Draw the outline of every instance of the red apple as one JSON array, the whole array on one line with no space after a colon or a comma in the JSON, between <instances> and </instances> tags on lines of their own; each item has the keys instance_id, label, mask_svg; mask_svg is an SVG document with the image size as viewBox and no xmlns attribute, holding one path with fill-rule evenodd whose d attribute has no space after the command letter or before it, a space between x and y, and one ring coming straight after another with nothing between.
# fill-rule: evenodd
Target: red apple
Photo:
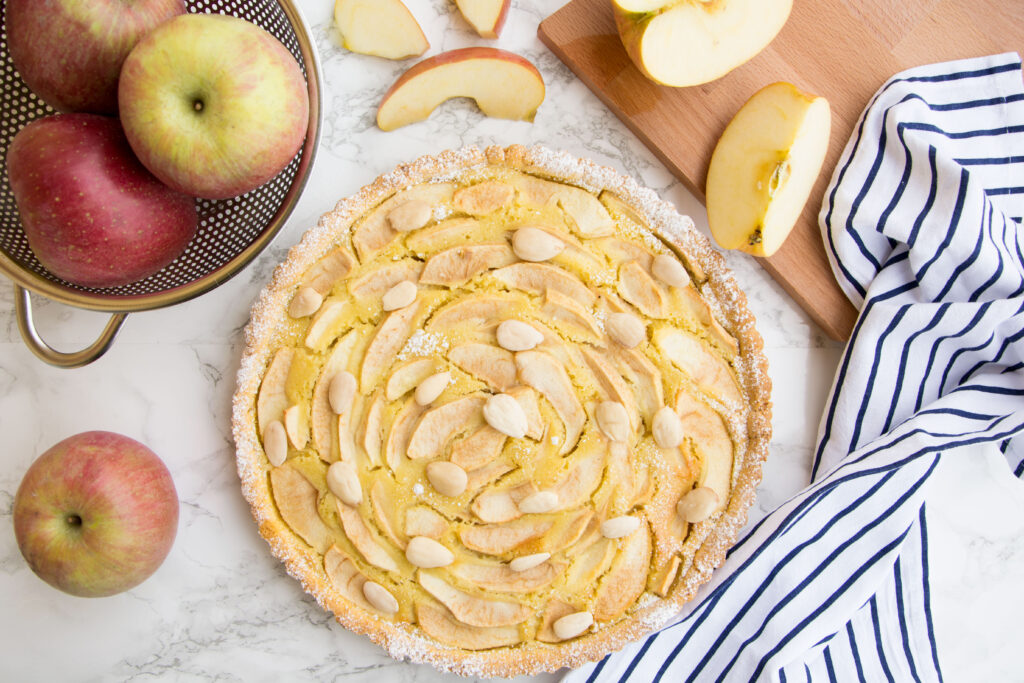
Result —
<instances>
[{"instance_id":1,"label":"red apple","mask_svg":"<svg viewBox=\"0 0 1024 683\"><path fill-rule=\"evenodd\" d=\"M90 114L62 114L33 121L18 132L7 152L7 167L10 184L30 247L38 259L50 272L67 281L87 287L112 287L139 280L163 268L182 252L196 231L198 219L194 200L163 185L136 160L116 119Z\"/></svg>"},{"instance_id":2,"label":"red apple","mask_svg":"<svg viewBox=\"0 0 1024 683\"><path fill-rule=\"evenodd\" d=\"M6 37L13 63L28 87L47 103L59 110L116 114L118 77L125 57L142 36L170 17L185 13L184 0L89 0L7 0L5 12Z\"/></svg>"},{"instance_id":3,"label":"red apple","mask_svg":"<svg viewBox=\"0 0 1024 683\"><path fill-rule=\"evenodd\" d=\"M177 530L179 504L173 481L164 463L146 446L128 437L111 432L93 431L73 435L50 448L30 466L14 498L13 513L16 541L31 569L48 584L79 597L102 597L125 591L147 579L162 563L171 549Z\"/></svg>"},{"instance_id":4,"label":"red apple","mask_svg":"<svg viewBox=\"0 0 1024 683\"><path fill-rule=\"evenodd\" d=\"M289 163L303 143L308 122L309 102L305 80L296 59L274 36L252 23L234 17L204 14L179 16L168 21L142 39L124 62L119 85L120 117L130 144L143 164L163 182L180 191L205 198L222 199L245 193L272 178Z\"/></svg>"}]
</instances>

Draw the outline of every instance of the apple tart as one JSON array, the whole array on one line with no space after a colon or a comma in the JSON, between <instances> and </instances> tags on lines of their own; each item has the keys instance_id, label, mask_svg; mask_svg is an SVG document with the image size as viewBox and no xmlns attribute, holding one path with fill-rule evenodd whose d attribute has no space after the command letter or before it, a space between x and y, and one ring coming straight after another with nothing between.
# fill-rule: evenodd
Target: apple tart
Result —
<instances>
[{"instance_id":1,"label":"apple tart","mask_svg":"<svg viewBox=\"0 0 1024 683\"><path fill-rule=\"evenodd\" d=\"M507 676L548 671L597 659L667 622L721 563L751 505L770 437L770 388L762 345L744 297L719 256L685 216L613 170L542 148L509 147L452 151L401 166L337 205L292 249L254 305L232 411L241 485L263 536L294 577L347 628L367 635L391 654L466 675Z\"/></svg>"}]
</instances>

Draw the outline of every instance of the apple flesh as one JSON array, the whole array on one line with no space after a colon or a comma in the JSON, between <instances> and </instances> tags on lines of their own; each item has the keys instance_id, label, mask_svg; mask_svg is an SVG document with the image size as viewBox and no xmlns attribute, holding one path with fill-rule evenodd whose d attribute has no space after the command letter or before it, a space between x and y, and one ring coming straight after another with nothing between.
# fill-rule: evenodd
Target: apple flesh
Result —
<instances>
[{"instance_id":1,"label":"apple flesh","mask_svg":"<svg viewBox=\"0 0 1024 683\"><path fill-rule=\"evenodd\" d=\"M9 147L6 160L10 185L30 248L43 266L62 280L87 287L112 287L134 282L160 270L184 250L197 229L198 219L194 199L164 186L145 169L134 156L116 119L92 114L75 113L55 115L36 120L19 131Z\"/></svg>"},{"instance_id":2,"label":"apple flesh","mask_svg":"<svg viewBox=\"0 0 1024 683\"><path fill-rule=\"evenodd\" d=\"M423 54L429 47L429 43L419 24L401 0L336 0L334 11L335 22L342 36L344 48L354 52L398 60Z\"/></svg>"},{"instance_id":3,"label":"apple flesh","mask_svg":"<svg viewBox=\"0 0 1024 683\"><path fill-rule=\"evenodd\" d=\"M471 97L485 115L498 118L532 121L545 95L545 87L540 73L529 61L517 55L500 49L485 47L470 47L442 53L418 63L405 72L391 87L382 100L377 113L377 124L382 130L389 131L427 118L437 106L449 99L457 97Z\"/></svg>"},{"instance_id":4,"label":"apple flesh","mask_svg":"<svg viewBox=\"0 0 1024 683\"><path fill-rule=\"evenodd\" d=\"M8 45L14 66L30 89L48 104L59 110L113 114L117 112L118 77L124 59L140 38L161 23L186 11L183 0L93 0L87 3L76 0L6 0L5 22Z\"/></svg>"},{"instance_id":5,"label":"apple flesh","mask_svg":"<svg viewBox=\"0 0 1024 683\"><path fill-rule=\"evenodd\" d=\"M123 592L141 583L161 565L171 549L176 534L179 512L178 498L170 473L157 455L137 441L113 432L91 431L67 438L43 453L28 469L15 496L13 507L14 530L18 546L32 570L43 580L62 591L81 597L101 597Z\"/></svg>"},{"instance_id":6,"label":"apple flesh","mask_svg":"<svg viewBox=\"0 0 1024 683\"><path fill-rule=\"evenodd\" d=\"M749 60L763 50L779 32L787 20L792 7L791 0L613 0L613 11L622 42L634 64L648 77L661 84L677 87L698 85L717 79Z\"/></svg>"},{"instance_id":7,"label":"apple flesh","mask_svg":"<svg viewBox=\"0 0 1024 683\"><path fill-rule=\"evenodd\" d=\"M791 84L781 82L767 86L756 93L745 103L725 129L712 155L707 178L706 199L710 231L722 248L738 249L757 256L770 256L781 246L799 217L821 170L828 149L831 124L830 108L826 99L804 93Z\"/></svg>"},{"instance_id":8,"label":"apple flesh","mask_svg":"<svg viewBox=\"0 0 1024 683\"><path fill-rule=\"evenodd\" d=\"M456 0L456 4L460 12L467 21L481 37L494 39L498 37L505 23L508 13L511 0Z\"/></svg>"},{"instance_id":9,"label":"apple flesh","mask_svg":"<svg viewBox=\"0 0 1024 683\"><path fill-rule=\"evenodd\" d=\"M130 145L144 165L160 180L180 192L210 199L223 199L246 193L274 177L292 160L304 141L309 118L309 99L304 77L294 57L274 36L250 22L226 15L188 14L169 20L143 38L124 61L119 84L120 117Z\"/></svg>"}]
</instances>

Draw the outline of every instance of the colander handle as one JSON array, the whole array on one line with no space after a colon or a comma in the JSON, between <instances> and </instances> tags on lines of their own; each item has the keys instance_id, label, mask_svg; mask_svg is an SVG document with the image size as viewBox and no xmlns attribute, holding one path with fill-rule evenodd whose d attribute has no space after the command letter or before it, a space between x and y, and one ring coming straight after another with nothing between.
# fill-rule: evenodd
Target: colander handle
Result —
<instances>
[{"instance_id":1,"label":"colander handle","mask_svg":"<svg viewBox=\"0 0 1024 683\"><path fill-rule=\"evenodd\" d=\"M26 345L40 359L54 366L65 368L72 368L84 366L98 359L110 348L116 335L127 316L124 312L112 315L100 336L95 342L86 348L75 352L61 352L52 348L43 340L34 326L31 301L29 291L21 286L16 285L15 308L19 330Z\"/></svg>"}]
</instances>

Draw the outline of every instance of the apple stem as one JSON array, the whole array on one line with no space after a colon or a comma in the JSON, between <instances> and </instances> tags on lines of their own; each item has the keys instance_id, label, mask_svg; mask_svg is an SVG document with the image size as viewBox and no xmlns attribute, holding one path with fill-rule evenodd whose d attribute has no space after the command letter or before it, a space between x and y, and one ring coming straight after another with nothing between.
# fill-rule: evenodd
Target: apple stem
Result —
<instances>
[{"instance_id":1,"label":"apple stem","mask_svg":"<svg viewBox=\"0 0 1024 683\"><path fill-rule=\"evenodd\" d=\"M67 524L70 526L78 527L82 525L82 518L77 514L69 514L66 519Z\"/></svg>"},{"instance_id":2,"label":"apple stem","mask_svg":"<svg viewBox=\"0 0 1024 683\"><path fill-rule=\"evenodd\" d=\"M196 99L193 104L195 111L200 112L203 110L204 106L203 101Z\"/></svg>"}]
</instances>

